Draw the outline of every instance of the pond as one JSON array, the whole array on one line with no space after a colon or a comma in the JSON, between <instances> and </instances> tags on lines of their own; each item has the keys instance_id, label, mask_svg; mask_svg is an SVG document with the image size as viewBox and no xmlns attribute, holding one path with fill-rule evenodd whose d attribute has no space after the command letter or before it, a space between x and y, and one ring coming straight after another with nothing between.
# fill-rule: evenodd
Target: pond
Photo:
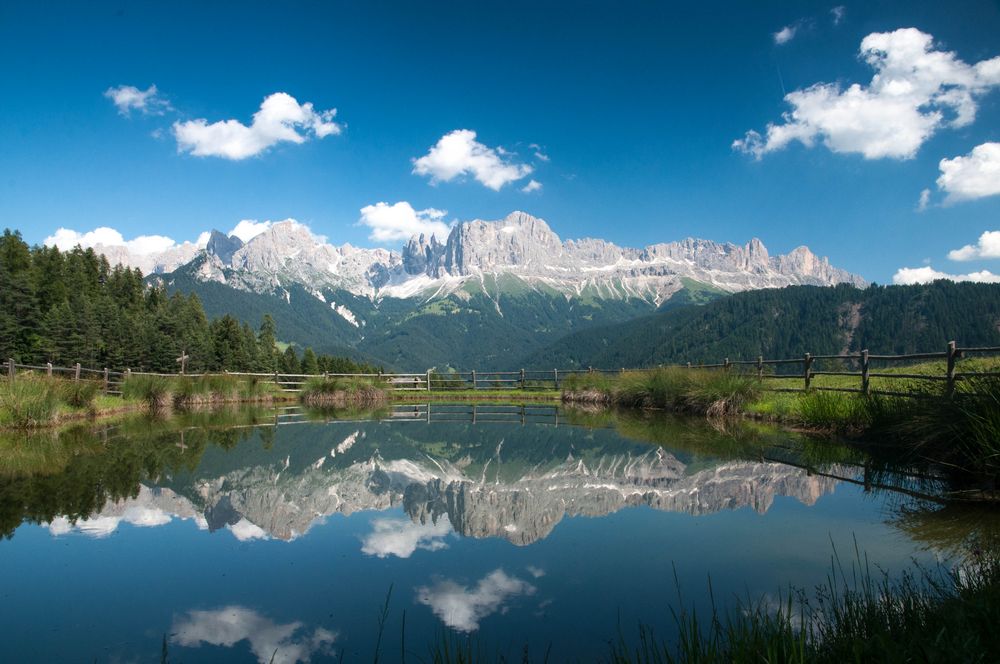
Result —
<instances>
[{"instance_id":1,"label":"pond","mask_svg":"<svg viewBox=\"0 0 1000 664\"><path fill-rule=\"evenodd\" d=\"M817 440L759 424L718 425L672 417L587 414L545 406L400 405L378 413L313 413L293 409L184 415L167 421L139 418L110 426L0 438L0 619L7 637L0 641L0 661L159 661L165 642L171 662L371 661L378 646L385 661L426 660L433 646L470 637L488 655L587 661L607 655L610 641L635 636L641 621L667 637L673 628L670 606L735 606L738 597L777 602L790 586L809 589L826 579L834 563L850 569L860 557L888 571L949 561L974 534L962 525L977 518L913 497L933 490L933 480L881 468L832 440Z\"/></svg>"}]
</instances>

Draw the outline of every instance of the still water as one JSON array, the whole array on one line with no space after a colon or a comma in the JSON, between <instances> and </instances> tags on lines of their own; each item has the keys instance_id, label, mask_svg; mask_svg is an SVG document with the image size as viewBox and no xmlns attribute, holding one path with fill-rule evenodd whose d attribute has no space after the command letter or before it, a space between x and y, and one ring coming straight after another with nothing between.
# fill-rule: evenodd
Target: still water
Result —
<instances>
[{"instance_id":1,"label":"still water","mask_svg":"<svg viewBox=\"0 0 1000 664\"><path fill-rule=\"evenodd\" d=\"M709 582L717 605L734 606L738 598L777 599L792 586L810 589L827 578L835 552L847 568L860 554L887 571L946 561L959 553L966 531L940 506L915 508L909 493L931 489L929 480L873 469L865 459L829 440L814 440L760 425L711 426L703 420L595 415L544 407L402 406L375 414L242 411L124 422L108 428L0 438L0 618L0 661L159 662L165 639L171 662L371 661L382 626L381 657L398 662L402 648L418 662L441 640L473 638L482 651L519 660L524 652L556 661L600 659L620 633L630 638L642 621L666 637L672 631L671 605L709 606Z\"/></svg>"}]
</instances>

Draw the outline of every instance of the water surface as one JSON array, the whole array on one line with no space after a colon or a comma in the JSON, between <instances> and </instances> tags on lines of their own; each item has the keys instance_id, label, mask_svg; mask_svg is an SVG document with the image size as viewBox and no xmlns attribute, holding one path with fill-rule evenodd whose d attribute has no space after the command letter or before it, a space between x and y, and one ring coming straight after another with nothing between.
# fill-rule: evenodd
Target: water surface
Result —
<instances>
[{"instance_id":1,"label":"water surface","mask_svg":"<svg viewBox=\"0 0 1000 664\"><path fill-rule=\"evenodd\" d=\"M382 649L386 661L398 661L402 645L416 661L443 639L472 637L485 652L519 658L524 650L557 661L600 658L620 632L632 635L641 620L669 636L671 603L707 607L709 579L717 605L732 606L736 597L776 598L791 585L810 589L827 577L835 551L850 565L857 550L886 570L946 560L964 544L963 518L945 508L909 509L913 499L895 489L927 490L927 481L874 469L858 452L760 425L712 426L702 420L590 415L548 408L486 406L403 406L377 414L306 414L295 410L192 415L167 422L143 419L101 429L3 438L0 447L0 621L8 637L0 641L0 661L158 661L165 637L172 661L199 662L370 660L379 636L379 613L389 597Z\"/></svg>"}]
</instances>

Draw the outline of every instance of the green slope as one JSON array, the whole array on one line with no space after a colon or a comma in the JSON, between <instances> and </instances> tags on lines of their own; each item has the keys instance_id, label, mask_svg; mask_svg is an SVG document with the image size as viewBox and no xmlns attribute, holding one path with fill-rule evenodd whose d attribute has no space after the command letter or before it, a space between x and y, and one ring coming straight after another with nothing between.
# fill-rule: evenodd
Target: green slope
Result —
<instances>
[{"instance_id":1,"label":"green slope","mask_svg":"<svg viewBox=\"0 0 1000 664\"><path fill-rule=\"evenodd\" d=\"M803 286L747 292L716 300L704 306L682 306L621 324L609 325L567 336L527 357L524 366L535 368L596 366L604 368L639 367L678 362L721 362L724 358L739 359L800 357L803 353L829 354L866 349L879 353L905 353L943 349L952 338L965 345L1000 345L1000 285L942 282L917 286L873 286L863 290L844 285L832 288Z\"/></svg>"}]
</instances>

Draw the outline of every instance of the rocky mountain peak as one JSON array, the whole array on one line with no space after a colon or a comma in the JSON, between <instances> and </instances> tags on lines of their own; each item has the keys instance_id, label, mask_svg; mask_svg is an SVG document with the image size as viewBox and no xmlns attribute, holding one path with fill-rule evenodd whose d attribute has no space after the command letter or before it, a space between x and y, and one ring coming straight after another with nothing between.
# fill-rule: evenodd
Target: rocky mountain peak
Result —
<instances>
[{"instance_id":1,"label":"rocky mountain peak","mask_svg":"<svg viewBox=\"0 0 1000 664\"><path fill-rule=\"evenodd\" d=\"M206 247L206 251L209 255L216 256L225 264L230 263L234 254L244 246L244 242L238 237L234 236L227 236L221 232L213 229Z\"/></svg>"}]
</instances>

